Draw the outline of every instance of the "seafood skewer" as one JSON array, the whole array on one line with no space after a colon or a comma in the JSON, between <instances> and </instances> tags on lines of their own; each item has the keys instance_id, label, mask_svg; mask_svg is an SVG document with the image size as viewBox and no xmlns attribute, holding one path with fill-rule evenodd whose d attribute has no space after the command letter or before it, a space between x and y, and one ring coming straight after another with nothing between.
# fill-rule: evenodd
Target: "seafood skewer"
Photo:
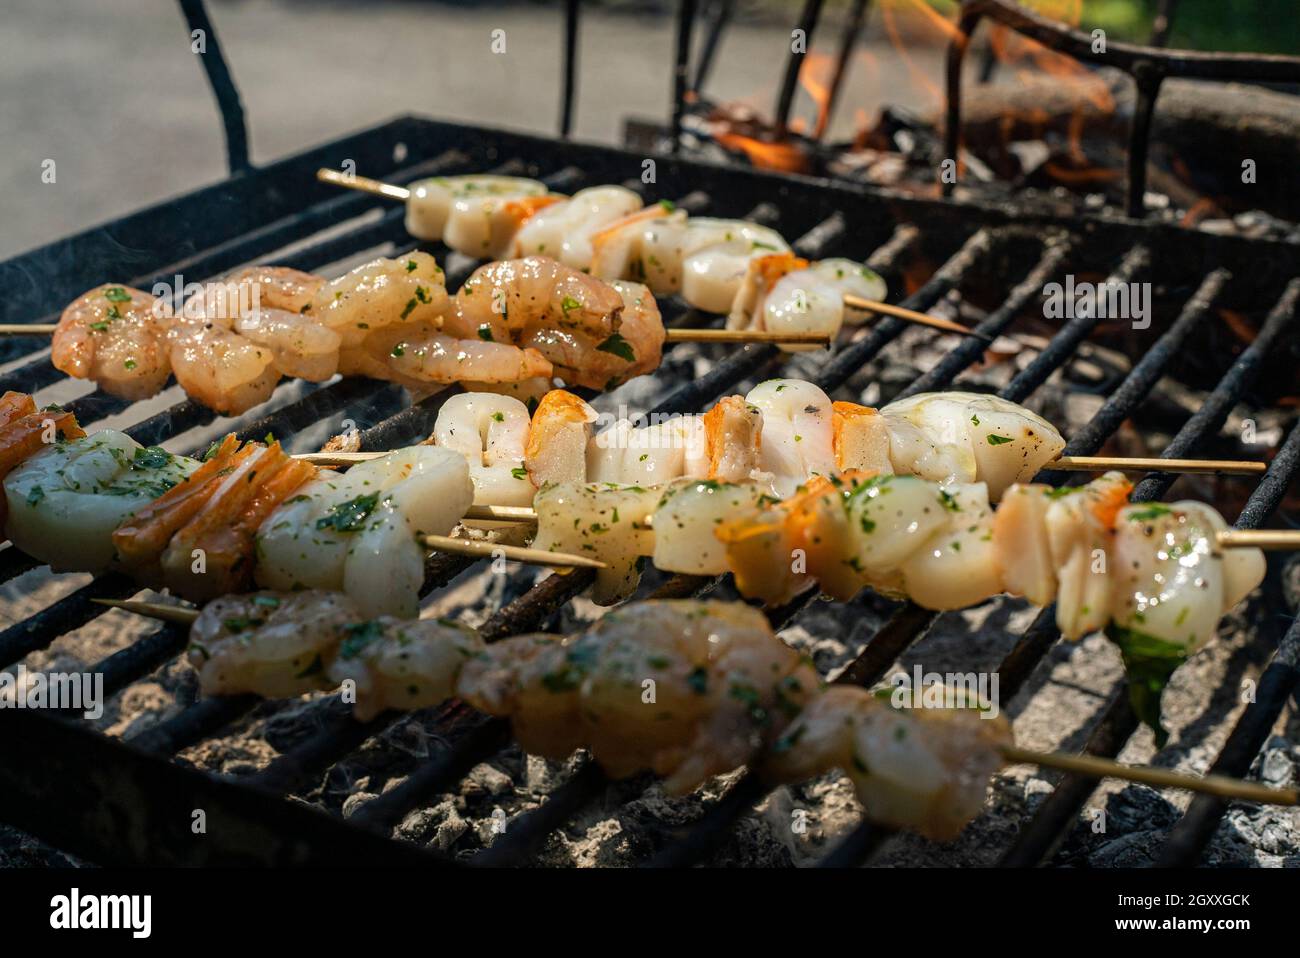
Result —
<instances>
[{"instance_id":1,"label":"seafood skewer","mask_svg":"<svg viewBox=\"0 0 1300 958\"><path fill-rule=\"evenodd\" d=\"M286 589L311 587L338 589L350 594L365 613L416 616L428 548L479 556L478 543L446 539L469 507L474 493L464 457L436 446L411 446L338 475L287 455L276 441L241 443L232 435L214 444L202 461L142 446L120 432L106 429L87 437L69 412L37 411L31 397L10 393L0 398L0 475L5 475L0 513L13 546L59 571L124 571L145 584L199 600L248 589L255 583ZM530 550L492 544L491 554L517 560L600 568L603 564L586 556L536 555Z\"/></svg>"},{"instance_id":2,"label":"seafood skewer","mask_svg":"<svg viewBox=\"0 0 1300 958\"><path fill-rule=\"evenodd\" d=\"M386 710L427 708L455 695L490 715L509 718L524 750L559 760L585 746L610 776L623 777L648 768L665 777L669 794L687 793L714 775L751 763L773 784L803 781L837 768L848 774L871 819L943 840L954 837L983 808L988 780L1002 765L1023 763L1261 802L1294 806L1300 799L1295 789L1275 789L1219 776L1191 776L1164 769L1128 766L1096 757L1034 751L1015 746L1007 720L983 713L981 703L958 701L953 708L895 708L881 695L857 687L824 687L816 672L773 634L764 616L745 606L707 601L647 601L610 614L577 636L523 635L488 644L474 631L444 619L360 621L345 596L311 591L218 599L202 610L130 601L97 600L112 607L192 626L188 660L197 668L205 695L251 692L276 698L339 686L360 721Z\"/></svg>"},{"instance_id":3,"label":"seafood skewer","mask_svg":"<svg viewBox=\"0 0 1300 958\"><path fill-rule=\"evenodd\" d=\"M107 393L134 401L159 392L172 374L191 398L223 414L237 415L268 399L283 375L322 383L335 375L363 375L420 390L456 382L546 385L554 374L573 384L602 390L657 368L665 341L767 341L824 346L830 338L816 331L665 330L653 296L643 285L618 280L607 283L541 255L480 266L454 297L447 293L443 271L429 254L413 252L394 259L379 258L331 281L295 270L265 266L245 268L223 281L208 283L176 308L140 290L109 283L87 292L69 305L52 331L52 363L70 376L92 379Z\"/></svg>"},{"instance_id":4,"label":"seafood skewer","mask_svg":"<svg viewBox=\"0 0 1300 958\"><path fill-rule=\"evenodd\" d=\"M676 417L640 428L626 421L593 435L598 416L593 408L573 394L557 389L544 395L532 415L519 399L486 392L452 396L440 410L431 441L462 453L469 463L478 505L526 506L545 482L617 482L651 487L680 479L758 480L769 484L768 494L785 495L814 475L856 469L914 475L938 481L987 482L993 501L1014 481L1027 481L1043 469L1259 473L1266 464L1255 462L1059 456L1066 442L1050 423L1021 406L992 396L954 391L922 394L878 409L835 401L811 383L785 379L763 382L746 396L725 397L703 416ZM307 457L320 466L364 462L380 453L320 453Z\"/></svg>"},{"instance_id":5,"label":"seafood skewer","mask_svg":"<svg viewBox=\"0 0 1300 958\"><path fill-rule=\"evenodd\" d=\"M407 188L322 168L316 172L320 181L406 203L408 232L416 238L441 242L473 258L545 254L606 280L626 279L646 284L656 296L680 292L688 304L704 311L729 315L729 330L766 330L771 333L818 330L833 337L846 320L845 308L886 315L944 331L988 339L984 335L954 322L882 302L886 292L883 280L860 263L830 259L809 270L807 261L794 259L787 242L774 230L741 220L690 217L666 201L643 208L639 195L618 185L587 188L569 197L550 193L543 183L528 178L484 175L450 176L419 181ZM787 258L789 281L772 290L779 276L769 267L754 266L767 253Z\"/></svg>"}]
</instances>

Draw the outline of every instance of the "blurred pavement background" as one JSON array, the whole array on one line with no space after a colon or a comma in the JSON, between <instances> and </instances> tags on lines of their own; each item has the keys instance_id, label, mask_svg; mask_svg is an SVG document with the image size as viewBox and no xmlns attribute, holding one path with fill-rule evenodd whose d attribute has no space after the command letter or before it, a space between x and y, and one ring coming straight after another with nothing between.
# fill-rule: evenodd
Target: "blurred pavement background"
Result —
<instances>
[{"instance_id":1,"label":"blurred pavement background","mask_svg":"<svg viewBox=\"0 0 1300 958\"><path fill-rule=\"evenodd\" d=\"M48 1L6 0L0 22L0 258L12 255L224 177L224 150L216 107L177 4L170 0ZM264 163L404 112L554 134L558 125L562 18L560 4L456 6L424 2L209 1L208 7L245 104L254 163ZM615 144L627 115L664 119L670 105L673 26L668 16L598 8L583 12L576 137ZM794 14L787 21L735 22L726 35L707 91L716 98L744 100L770 114ZM933 94L912 78L884 37L875 11L866 31L873 58L863 57L849 75L833 134L850 135L858 107L873 115L882 100L917 107L933 106ZM937 49L912 53L917 67L936 83L941 75ZM492 30L506 30L506 54L490 52ZM815 49L834 50L835 30L826 26ZM56 183L41 182L43 160L56 160Z\"/></svg>"}]
</instances>

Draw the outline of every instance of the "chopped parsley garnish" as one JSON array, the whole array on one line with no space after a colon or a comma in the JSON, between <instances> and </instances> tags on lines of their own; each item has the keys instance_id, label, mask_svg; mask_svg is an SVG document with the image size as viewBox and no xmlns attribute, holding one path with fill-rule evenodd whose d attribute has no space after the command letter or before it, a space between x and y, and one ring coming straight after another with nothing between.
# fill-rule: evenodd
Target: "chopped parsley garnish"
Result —
<instances>
[{"instance_id":1,"label":"chopped parsley garnish","mask_svg":"<svg viewBox=\"0 0 1300 958\"><path fill-rule=\"evenodd\" d=\"M36 485L31 489L26 497L26 501L28 506L34 507L42 501L45 497L45 493L42 486Z\"/></svg>"},{"instance_id":2,"label":"chopped parsley garnish","mask_svg":"<svg viewBox=\"0 0 1300 958\"><path fill-rule=\"evenodd\" d=\"M347 634L346 638L340 643L339 650L340 657L345 660L355 658L369 645L383 636L383 626L378 621L372 620L348 625L345 630Z\"/></svg>"},{"instance_id":3,"label":"chopped parsley garnish","mask_svg":"<svg viewBox=\"0 0 1300 958\"><path fill-rule=\"evenodd\" d=\"M478 337L482 340L490 342L494 342L494 337L490 325L485 323L480 325L477 331Z\"/></svg>"},{"instance_id":4,"label":"chopped parsley garnish","mask_svg":"<svg viewBox=\"0 0 1300 958\"><path fill-rule=\"evenodd\" d=\"M570 312L576 309L580 309L582 306L581 302L575 298L570 296L564 296L561 302L561 308L565 318L567 320Z\"/></svg>"},{"instance_id":5,"label":"chopped parsley garnish","mask_svg":"<svg viewBox=\"0 0 1300 958\"><path fill-rule=\"evenodd\" d=\"M119 286L106 288L104 295L107 300L114 303L129 302L131 298L124 288Z\"/></svg>"},{"instance_id":6,"label":"chopped parsley garnish","mask_svg":"<svg viewBox=\"0 0 1300 958\"><path fill-rule=\"evenodd\" d=\"M418 263L414 260L408 260L406 263L406 272L412 272L418 267Z\"/></svg>"},{"instance_id":7,"label":"chopped parsley garnish","mask_svg":"<svg viewBox=\"0 0 1300 958\"><path fill-rule=\"evenodd\" d=\"M338 532L352 532L358 530L378 504L379 493L359 496L335 506L323 517L316 522L316 529L332 529Z\"/></svg>"},{"instance_id":8,"label":"chopped parsley garnish","mask_svg":"<svg viewBox=\"0 0 1300 958\"><path fill-rule=\"evenodd\" d=\"M1006 437L991 433L987 437L989 444L995 446L1009 443L1015 441L1010 437Z\"/></svg>"},{"instance_id":9,"label":"chopped parsley garnish","mask_svg":"<svg viewBox=\"0 0 1300 958\"><path fill-rule=\"evenodd\" d=\"M168 465L172 460L171 454L158 446L136 449L131 468L150 469L157 469Z\"/></svg>"},{"instance_id":10,"label":"chopped parsley garnish","mask_svg":"<svg viewBox=\"0 0 1300 958\"><path fill-rule=\"evenodd\" d=\"M615 355L630 363L636 361L636 356L632 346L620 333L614 332L605 340L598 345L596 350L607 352Z\"/></svg>"},{"instance_id":11,"label":"chopped parsley garnish","mask_svg":"<svg viewBox=\"0 0 1300 958\"><path fill-rule=\"evenodd\" d=\"M528 477L528 472L526 467L515 467L511 469L511 475L518 480L526 480Z\"/></svg>"}]
</instances>

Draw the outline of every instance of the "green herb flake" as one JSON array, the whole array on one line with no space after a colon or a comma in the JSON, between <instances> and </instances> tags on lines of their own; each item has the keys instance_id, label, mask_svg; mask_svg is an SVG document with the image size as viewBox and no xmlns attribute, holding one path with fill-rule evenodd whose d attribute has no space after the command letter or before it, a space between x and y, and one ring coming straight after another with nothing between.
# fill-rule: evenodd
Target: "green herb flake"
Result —
<instances>
[{"instance_id":1,"label":"green herb flake","mask_svg":"<svg viewBox=\"0 0 1300 958\"><path fill-rule=\"evenodd\" d=\"M316 529L332 529L338 532L351 532L359 530L378 504L379 493L359 496L331 508L327 514L316 522Z\"/></svg>"},{"instance_id":2,"label":"green herb flake","mask_svg":"<svg viewBox=\"0 0 1300 958\"><path fill-rule=\"evenodd\" d=\"M636 361L636 356L632 346L620 333L615 332L597 346L597 350L613 354L631 363Z\"/></svg>"}]
</instances>

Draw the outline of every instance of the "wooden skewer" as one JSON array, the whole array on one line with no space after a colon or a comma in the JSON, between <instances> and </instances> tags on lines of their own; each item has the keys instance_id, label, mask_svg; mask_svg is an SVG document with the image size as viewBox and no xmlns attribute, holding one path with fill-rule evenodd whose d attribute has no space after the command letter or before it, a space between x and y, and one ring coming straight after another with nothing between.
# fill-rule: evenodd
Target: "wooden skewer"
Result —
<instances>
[{"instance_id":1,"label":"wooden skewer","mask_svg":"<svg viewBox=\"0 0 1300 958\"><path fill-rule=\"evenodd\" d=\"M829 345L831 341L831 335L823 333L789 333L758 330L697 328L669 328L665 330L667 343L699 342L704 343L759 343Z\"/></svg>"},{"instance_id":2,"label":"wooden skewer","mask_svg":"<svg viewBox=\"0 0 1300 958\"><path fill-rule=\"evenodd\" d=\"M1220 531L1216 535L1216 544L1222 548L1255 548L1271 551L1291 551L1300 550L1300 530L1234 530Z\"/></svg>"},{"instance_id":3,"label":"wooden skewer","mask_svg":"<svg viewBox=\"0 0 1300 958\"><path fill-rule=\"evenodd\" d=\"M1159 472L1202 474L1260 475L1267 471L1267 464L1258 461L1172 459L1129 457L1073 457L1060 457L1046 464L1044 470L1097 472L1111 470L1140 473ZM303 459L319 466L344 466L367 461L384 456L388 452L351 452L298 454L295 458Z\"/></svg>"},{"instance_id":4,"label":"wooden skewer","mask_svg":"<svg viewBox=\"0 0 1300 958\"><path fill-rule=\"evenodd\" d=\"M1196 776L1151 766L1132 766L1096 756L1031 750L1013 746L1004 746L999 750L1008 764L1028 764L1096 778L1115 778L1163 788L1175 788L1215 795L1222 798L1285 806L1300 805L1300 790L1272 788L1258 783L1216 775ZM198 610L191 607L133 600L97 599L91 600L98 604L159 620L181 624L192 624L199 614Z\"/></svg>"},{"instance_id":5,"label":"wooden skewer","mask_svg":"<svg viewBox=\"0 0 1300 958\"><path fill-rule=\"evenodd\" d=\"M831 342L831 336L823 333L789 332L790 333L757 330L698 328L670 328L665 330L667 343L697 342L702 343L761 343L828 346ZM0 336L48 336L54 334L56 324L0 324Z\"/></svg>"},{"instance_id":6,"label":"wooden skewer","mask_svg":"<svg viewBox=\"0 0 1300 958\"><path fill-rule=\"evenodd\" d=\"M1300 530L1229 530L1216 533L1216 544L1221 548L1255 548L1271 551L1300 551ZM525 507L505 507L477 506L470 509L465 518L471 521L493 521L527 523L537 523L537 514L533 509ZM653 527L653 515L648 515L639 521L643 526Z\"/></svg>"},{"instance_id":7,"label":"wooden skewer","mask_svg":"<svg viewBox=\"0 0 1300 958\"><path fill-rule=\"evenodd\" d=\"M897 306L846 294L844 298L844 305L849 308L885 315L928 327L978 338L991 343L991 337L954 322ZM409 189L365 177L320 167L316 174L318 181L403 202L410 199ZM668 342L727 342L740 340L745 331L693 330L668 330ZM800 343L826 340L807 340L780 338L783 334L766 334L775 338L757 338L762 334L749 333L747 341ZM716 333L729 332L735 334L735 338L675 338L673 333Z\"/></svg>"},{"instance_id":8,"label":"wooden skewer","mask_svg":"<svg viewBox=\"0 0 1300 958\"><path fill-rule=\"evenodd\" d=\"M1217 775L1196 776L1151 766L1131 766L1093 755L1034 751L1013 746L1003 746L1000 751L1010 764L1031 764L1096 778L1117 778L1158 787L1176 788L1259 803L1292 806L1300 804L1300 790L1272 788L1258 783Z\"/></svg>"},{"instance_id":9,"label":"wooden skewer","mask_svg":"<svg viewBox=\"0 0 1300 958\"><path fill-rule=\"evenodd\" d=\"M940 330L978 338L987 342L992 342L993 338L985 334L951 321L894 305L847 294L843 297L845 307L892 317Z\"/></svg>"},{"instance_id":10,"label":"wooden skewer","mask_svg":"<svg viewBox=\"0 0 1300 958\"><path fill-rule=\"evenodd\" d=\"M439 551L468 556L490 558L501 556L510 560L536 565L565 568L569 567L599 569L607 568L604 563L587 557L532 548L506 545L485 541L472 540L436 535L424 535L421 540L429 547Z\"/></svg>"},{"instance_id":11,"label":"wooden skewer","mask_svg":"<svg viewBox=\"0 0 1300 958\"><path fill-rule=\"evenodd\" d=\"M318 168L316 175L318 181L380 196L406 203L410 196L410 190L404 187L385 183L381 181L353 174L326 168Z\"/></svg>"},{"instance_id":12,"label":"wooden skewer","mask_svg":"<svg viewBox=\"0 0 1300 958\"><path fill-rule=\"evenodd\" d=\"M187 625L191 624L198 618L199 610L192 607L134 600L119 600L96 598L90 600L97 604L164 621Z\"/></svg>"},{"instance_id":13,"label":"wooden skewer","mask_svg":"<svg viewBox=\"0 0 1300 958\"><path fill-rule=\"evenodd\" d=\"M1267 464L1259 461L1172 459L1132 457L1078 456L1063 456L1047 464L1044 468L1068 471L1098 471L1115 470L1129 472L1169 472L1203 474L1260 475L1267 471Z\"/></svg>"},{"instance_id":14,"label":"wooden skewer","mask_svg":"<svg viewBox=\"0 0 1300 958\"><path fill-rule=\"evenodd\" d=\"M25 335L38 336L45 336L52 335L56 328L56 324L0 324L0 335L11 336L21 336Z\"/></svg>"}]
</instances>

